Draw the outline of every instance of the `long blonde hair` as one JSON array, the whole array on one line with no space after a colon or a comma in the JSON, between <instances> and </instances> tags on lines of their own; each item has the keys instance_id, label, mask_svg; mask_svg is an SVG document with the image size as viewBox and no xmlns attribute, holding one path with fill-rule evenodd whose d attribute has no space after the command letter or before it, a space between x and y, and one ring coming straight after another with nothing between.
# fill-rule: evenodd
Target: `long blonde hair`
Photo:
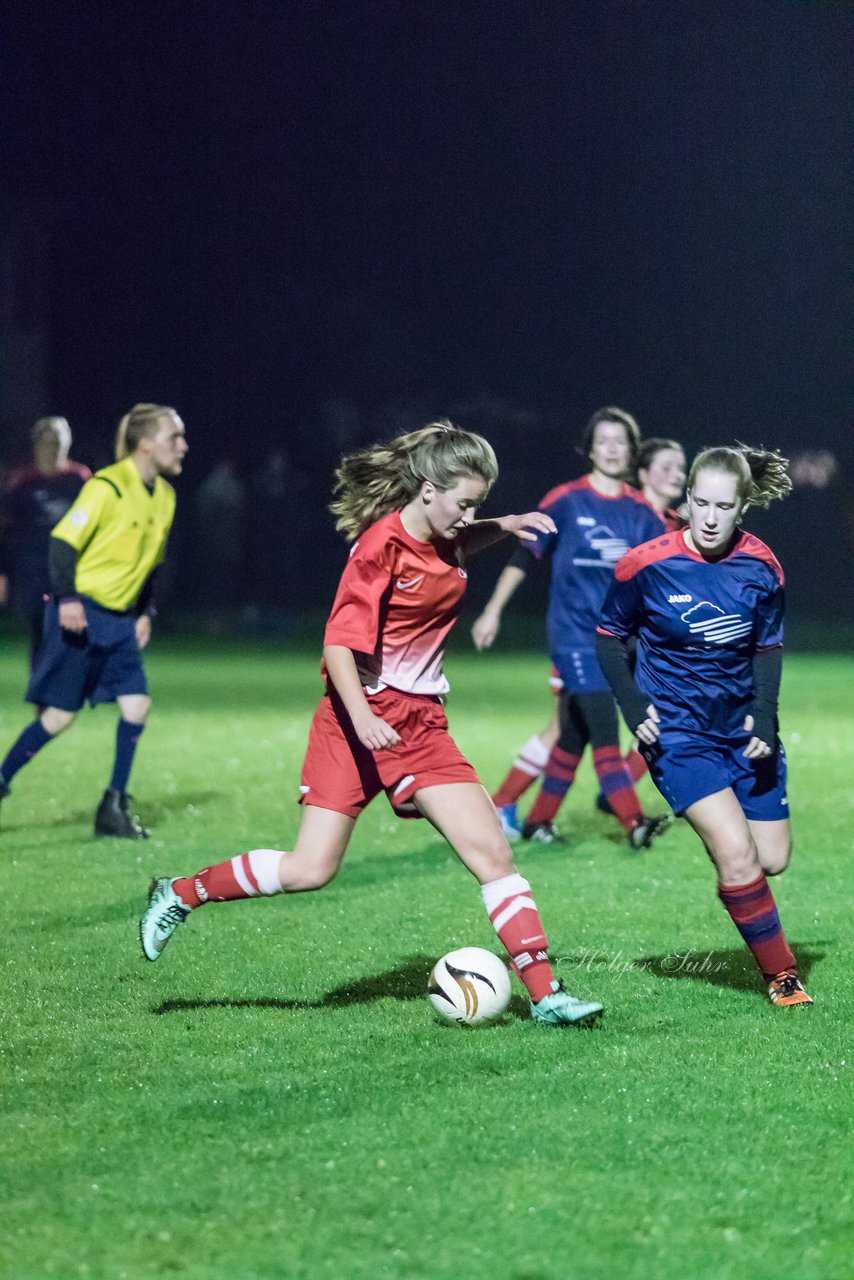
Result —
<instances>
[{"instance_id":1,"label":"long blonde hair","mask_svg":"<svg viewBox=\"0 0 854 1280\"><path fill-rule=\"evenodd\" d=\"M701 470L716 470L733 475L736 479L736 493L739 503L765 508L774 500L786 497L793 487L788 471L788 460L776 451L752 447L738 442L735 447L718 447L706 449L697 455L692 464L686 487L688 491L692 490L696 475Z\"/></svg>"},{"instance_id":2,"label":"long blonde hair","mask_svg":"<svg viewBox=\"0 0 854 1280\"><path fill-rule=\"evenodd\" d=\"M420 490L426 480L441 490L451 489L463 476L474 476L490 487L498 476L498 463L491 445L480 435L459 429L446 419L441 419L421 429L402 435L387 443L376 444L343 457L336 471L330 510L336 517L336 527L352 540L382 517L405 506Z\"/></svg>"},{"instance_id":3,"label":"long blonde hair","mask_svg":"<svg viewBox=\"0 0 854 1280\"><path fill-rule=\"evenodd\" d=\"M122 417L118 426L115 443L115 460L120 461L135 452L142 438L156 434L158 430L158 422L161 417L171 415L177 416L176 411L171 407L147 403L138 403L126 414Z\"/></svg>"}]
</instances>

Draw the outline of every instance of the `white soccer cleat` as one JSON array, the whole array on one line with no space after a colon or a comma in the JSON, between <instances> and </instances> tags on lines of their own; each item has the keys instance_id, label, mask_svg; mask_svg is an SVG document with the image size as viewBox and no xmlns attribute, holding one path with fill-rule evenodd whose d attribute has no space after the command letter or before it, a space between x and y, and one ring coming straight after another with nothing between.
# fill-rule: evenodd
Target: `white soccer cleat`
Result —
<instances>
[{"instance_id":1,"label":"white soccer cleat","mask_svg":"<svg viewBox=\"0 0 854 1280\"><path fill-rule=\"evenodd\" d=\"M149 904L140 921L139 932L143 953L150 962L157 960L177 927L185 921L191 910L179 897L173 889L174 879L160 878L152 881L149 890Z\"/></svg>"}]
</instances>

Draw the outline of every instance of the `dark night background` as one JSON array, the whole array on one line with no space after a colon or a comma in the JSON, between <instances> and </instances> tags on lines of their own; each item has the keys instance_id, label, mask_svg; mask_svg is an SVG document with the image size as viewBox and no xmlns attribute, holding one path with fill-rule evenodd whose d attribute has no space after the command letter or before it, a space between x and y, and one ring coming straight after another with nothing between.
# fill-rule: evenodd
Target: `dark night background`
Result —
<instances>
[{"instance_id":1,"label":"dark night background","mask_svg":"<svg viewBox=\"0 0 854 1280\"><path fill-rule=\"evenodd\" d=\"M178 560L193 565L193 489L221 458L233 459L247 487L247 506L271 448L288 449L300 560L312 565L281 605L326 604L342 555L322 506L339 451L446 414L492 438L504 470L490 509L527 509L553 484L583 470L571 447L587 416L603 402L630 408L647 434L678 436L689 449L739 438L794 454L831 452L838 469L823 488L806 478L786 504L750 523L786 562L795 617L843 616L851 607L853 440L846 359L850 336L847 47L852 10L840 4L753 0L432 0L110 2L8 5L3 9L0 234L0 463L21 457L31 420L47 411L67 415L75 433L75 457L103 466L117 419L137 399L174 404L185 419L192 450L179 490ZM254 544L280 547L288 529L273 522ZM502 560L493 554L473 595L481 600ZM247 534L244 583L250 596L257 555ZM193 598L193 582L178 572L175 594Z\"/></svg>"}]
</instances>

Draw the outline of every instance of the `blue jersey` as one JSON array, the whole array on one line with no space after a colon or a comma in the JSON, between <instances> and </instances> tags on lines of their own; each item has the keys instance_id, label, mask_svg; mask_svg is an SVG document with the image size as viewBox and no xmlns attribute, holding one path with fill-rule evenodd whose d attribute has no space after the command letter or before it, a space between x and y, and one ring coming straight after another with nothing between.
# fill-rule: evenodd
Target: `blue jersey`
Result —
<instances>
[{"instance_id":1,"label":"blue jersey","mask_svg":"<svg viewBox=\"0 0 854 1280\"><path fill-rule=\"evenodd\" d=\"M538 534L536 542L526 543L526 548L537 558L552 557L547 624L549 651L557 655L578 648L593 648L602 605L617 563L627 550L660 534L664 527L663 522L640 492L623 483L618 495L611 497L602 496L591 485L587 476L552 489L539 504L539 509L552 517L557 528L557 534Z\"/></svg>"},{"instance_id":2,"label":"blue jersey","mask_svg":"<svg viewBox=\"0 0 854 1280\"><path fill-rule=\"evenodd\" d=\"M663 734L678 733L701 734L727 740L749 737L742 725L754 695L752 659L757 650L781 646L784 599L783 571L770 550L757 537L742 532L731 551L719 561L709 562L686 545L683 531L676 531L635 548L620 561L602 610L599 631L620 637L639 636L634 680L658 710Z\"/></svg>"}]
</instances>

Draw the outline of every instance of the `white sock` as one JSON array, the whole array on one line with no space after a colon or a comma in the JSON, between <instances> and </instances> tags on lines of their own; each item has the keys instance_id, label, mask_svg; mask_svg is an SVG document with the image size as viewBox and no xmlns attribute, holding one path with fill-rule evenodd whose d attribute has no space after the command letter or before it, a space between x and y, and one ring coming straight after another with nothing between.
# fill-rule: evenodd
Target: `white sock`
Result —
<instances>
[{"instance_id":1,"label":"white sock","mask_svg":"<svg viewBox=\"0 0 854 1280\"><path fill-rule=\"evenodd\" d=\"M267 896L277 895L283 891L279 876L279 864L283 855L282 851L267 849L256 849L248 853L249 864L258 886L260 894Z\"/></svg>"},{"instance_id":2,"label":"white sock","mask_svg":"<svg viewBox=\"0 0 854 1280\"><path fill-rule=\"evenodd\" d=\"M550 754L550 749L545 746L539 737L535 735L521 748L514 762L514 766L532 777L537 777L545 770Z\"/></svg>"}]
</instances>

